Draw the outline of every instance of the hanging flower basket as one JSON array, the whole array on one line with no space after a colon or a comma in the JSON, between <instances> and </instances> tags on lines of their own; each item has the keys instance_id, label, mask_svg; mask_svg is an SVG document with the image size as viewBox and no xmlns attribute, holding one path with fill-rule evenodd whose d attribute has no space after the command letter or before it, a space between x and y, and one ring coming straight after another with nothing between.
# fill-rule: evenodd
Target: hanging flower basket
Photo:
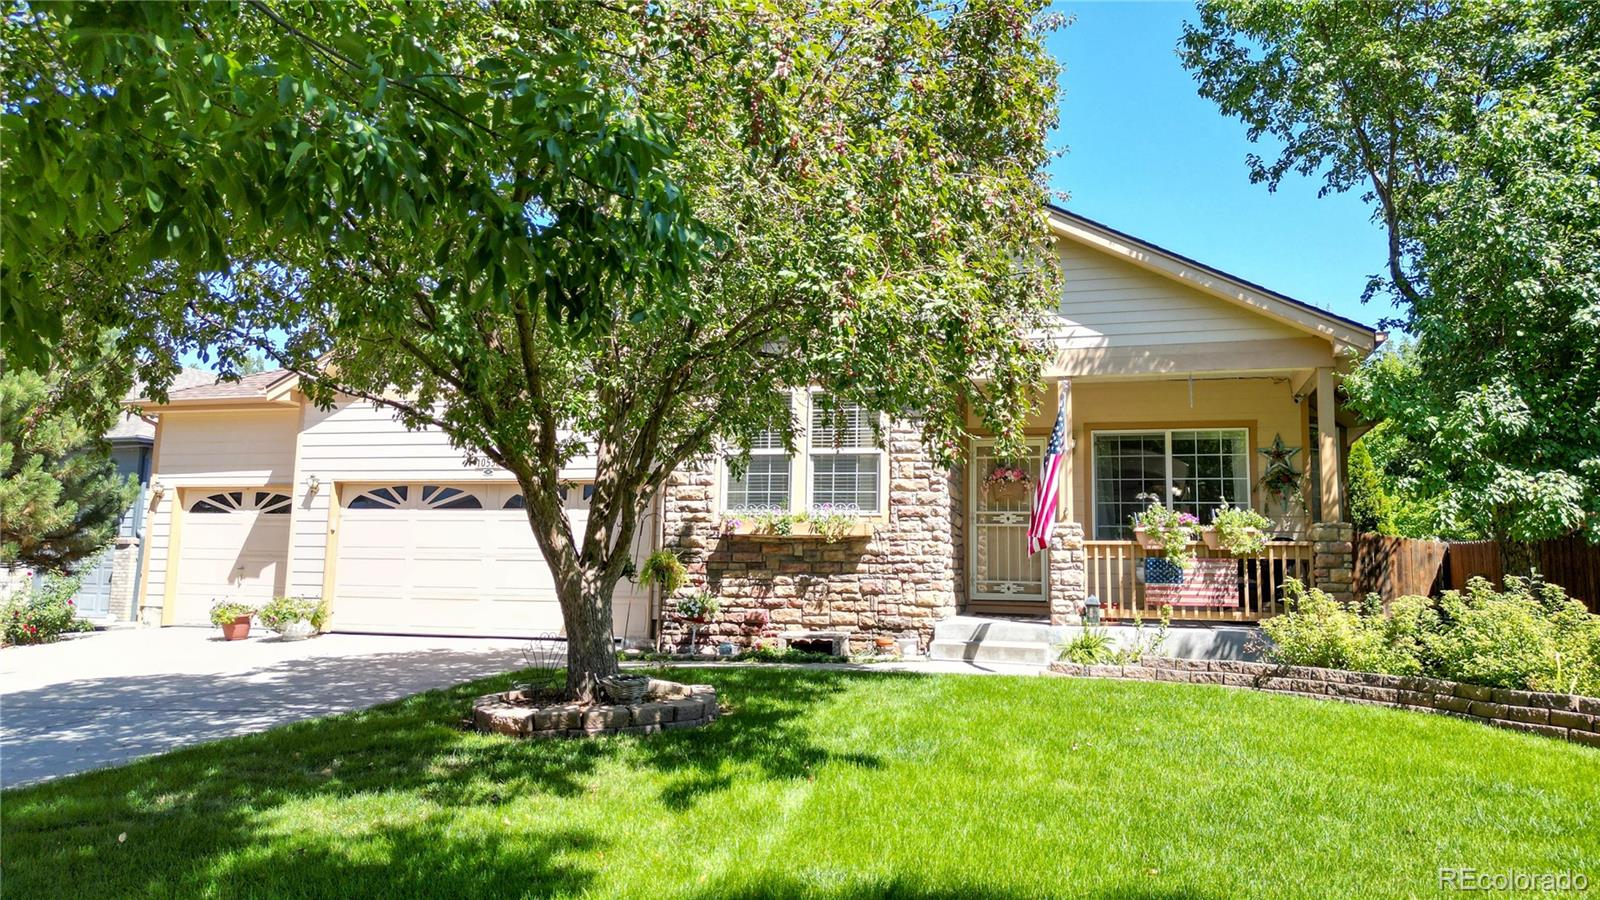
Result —
<instances>
[{"instance_id":1,"label":"hanging flower basket","mask_svg":"<svg viewBox=\"0 0 1600 900\"><path fill-rule=\"evenodd\" d=\"M1031 481L1025 469L1002 463L995 466L983 479L983 486L987 499L992 502L1013 503L1028 499L1031 488Z\"/></svg>"}]
</instances>

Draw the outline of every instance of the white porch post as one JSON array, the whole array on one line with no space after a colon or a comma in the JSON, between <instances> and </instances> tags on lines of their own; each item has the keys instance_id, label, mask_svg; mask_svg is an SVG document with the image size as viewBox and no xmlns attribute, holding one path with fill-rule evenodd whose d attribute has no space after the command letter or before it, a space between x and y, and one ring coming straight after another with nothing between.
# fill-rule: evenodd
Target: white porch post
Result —
<instances>
[{"instance_id":1,"label":"white porch post","mask_svg":"<svg viewBox=\"0 0 1600 900\"><path fill-rule=\"evenodd\" d=\"M1342 500L1336 415L1337 407L1333 369L1329 367L1317 368L1317 402L1319 465L1319 486L1321 502L1321 521L1326 522L1338 522L1342 520Z\"/></svg>"},{"instance_id":2,"label":"white porch post","mask_svg":"<svg viewBox=\"0 0 1600 900\"><path fill-rule=\"evenodd\" d=\"M1064 415L1065 428L1060 480L1058 487L1058 502L1057 521L1075 521L1075 516L1073 503L1074 493L1073 487L1075 467L1074 427L1070 379L1062 378L1057 393L1058 403Z\"/></svg>"}]
</instances>

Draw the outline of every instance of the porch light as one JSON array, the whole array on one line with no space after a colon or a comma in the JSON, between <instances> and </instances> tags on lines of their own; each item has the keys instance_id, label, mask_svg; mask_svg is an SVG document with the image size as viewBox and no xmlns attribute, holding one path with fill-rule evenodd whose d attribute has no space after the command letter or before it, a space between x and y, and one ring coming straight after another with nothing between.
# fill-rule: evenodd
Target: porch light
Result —
<instances>
[{"instance_id":1,"label":"porch light","mask_svg":"<svg viewBox=\"0 0 1600 900\"><path fill-rule=\"evenodd\" d=\"M313 496L319 492L321 484L320 478L314 474L307 477L307 489L309 494Z\"/></svg>"},{"instance_id":2,"label":"porch light","mask_svg":"<svg viewBox=\"0 0 1600 900\"><path fill-rule=\"evenodd\" d=\"M1084 619L1086 624L1092 626L1096 626L1100 624L1101 618L1101 605L1097 595L1090 595L1085 599Z\"/></svg>"},{"instance_id":3,"label":"porch light","mask_svg":"<svg viewBox=\"0 0 1600 900\"><path fill-rule=\"evenodd\" d=\"M154 499L159 500L164 494L166 490L166 486L159 480L152 480L149 486L150 494Z\"/></svg>"}]
</instances>

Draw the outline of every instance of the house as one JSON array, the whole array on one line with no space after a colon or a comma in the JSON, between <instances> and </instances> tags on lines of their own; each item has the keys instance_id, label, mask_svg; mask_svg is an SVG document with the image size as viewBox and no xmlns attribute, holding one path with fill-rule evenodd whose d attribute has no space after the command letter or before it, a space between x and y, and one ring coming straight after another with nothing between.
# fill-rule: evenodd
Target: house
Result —
<instances>
[{"instance_id":1,"label":"house","mask_svg":"<svg viewBox=\"0 0 1600 900\"><path fill-rule=\"evenodd\" d=\"M140 490L135 500L123 514L113 541L81 574L81 584L72 599L82 617L101 623L131 622L135 620L134 601L139 589L138 581L143 555L144 512L147 507L155 429L154 423L128 411L105 436L119 477L136 477ZM204 370L185 368L175 377L171 390L180 390L216 382L215 374ZM142 396L144 387L136 385L126 398L130 402Z\"/></svg>"},{"instance_id":2,"label":"house","mask_svg":"<svg viewBox=\"0 0 1600 900\"><path fill-rule=\"evenodd\" d=\"M676 472L634 539L638 556L663 546L682 554L694 585L720 596L722 613L703 631L734 642L767 633L844 632L857 642L878 635L928 637L933 622L960 613L1071 620L1092 594L1109 618L1156 613L1146 553L1131 542L1127 520L1154 495L1205 520L1224 501L1269 512L1279 537L1259 557L1241 560L1204 550L1211 595L1176 600L1176 619L1248 621L1277 611L1282 580L1294 576L1349 593L1351 548L1340 473L1352 422L1339 418L1338 375L1381 342L1376 331L1065 211L1053 209L1049 218L1065 280L1058 317L1042 338L1052 350L1025 460L998 460L992 442L975 433L965 466L938 467L921 446L915 422L881 421L881 445L866 409L823 416L817 394L800 390L791 398L809 433L792 456L777 441L760 442L743 476L714 461ZM468 469L440 433L407 431L385 410L353 397L320 411L298 394L293 375L280 371L175 392L159 407L149 517L150 551L140 589L142 616L163 624L202 624L213 598L265 599L282 593L330 599L335 629L402 633L528 635L560 632L560 612L508 472ZM1049 550L1030 557L1024 549L1030 501L984 484L996 464L1034 468L1059 409L1068 426L1059 521ZM669 601L624 581L615 602L615 634L635 639L684 633ZM863 523L831 542L799 528L762 527L762 514L825 507L856 513ZM1302 496L1272 503L1257 487L1269 448L1281 438L1304 475ZM576 485L565 499L572 517L583 517L594 464L578 459L562 476Z\"/></svg>"}]
</instances>

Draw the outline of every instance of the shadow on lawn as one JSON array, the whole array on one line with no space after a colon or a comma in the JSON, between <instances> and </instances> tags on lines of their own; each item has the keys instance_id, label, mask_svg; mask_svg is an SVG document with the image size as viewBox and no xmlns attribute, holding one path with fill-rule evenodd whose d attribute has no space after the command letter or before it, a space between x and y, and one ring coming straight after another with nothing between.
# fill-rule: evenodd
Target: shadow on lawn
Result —
<instances>
[{"instance_id":1,"label":"shadow on lawn","mask_svg":"<svg viewBox=\"0 0 1600 900\"><path fill-rule=\"evenodd\" d=\"M797 779L832 761L876 768L880 761L865 753L839 753L815 743L804 716L846 689L850 672L764 669L666 671L670 679L713 682L733 712L710 727L643 737L525 741L464 732L457 727L474 696L518 682L517 672L332 718L310 720L5 794L3 809L5 876L17 896L52 894L63 871L72 873L85 896L128 892L187 893L220 883L245 888L245 893L318 893L317 884L346 896L367 893L427 894L442 888L457 896L519 894L536 885L540 893L582 890L595 875L578 863L552 863L562 852L601 848L597 835L571 827L512 834L495 827L500 807L541 794L572 798L590 790L590 778L603 763L616 757L670 776L658 801L675 810L688 808L740 778ZM325 798L332 802L362 794L395 798L400 809L414 796L451 811L440 819L361 822L350 835L335 826L289 828L274 816L283 804ZM352 660L312 659L296 663L327 672L297 672L297 681L337 690ZM180 675L74 687L135 698L179 687L152 683ZM448 827L453 817L469 813L492 817L477 831ZM367 680L385 660L363 657Z\"/></svg>"}]
</instances>

